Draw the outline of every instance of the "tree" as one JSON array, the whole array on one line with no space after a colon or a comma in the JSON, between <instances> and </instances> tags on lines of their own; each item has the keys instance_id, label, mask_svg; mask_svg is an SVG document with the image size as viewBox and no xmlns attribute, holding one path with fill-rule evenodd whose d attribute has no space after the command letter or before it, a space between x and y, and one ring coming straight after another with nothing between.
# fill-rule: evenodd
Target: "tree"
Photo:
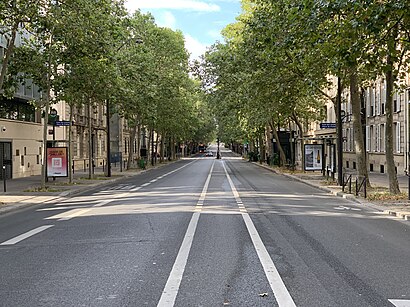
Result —
<instances>
[{"instance_id":1,"label":"tree","mask_svg":"<svg viewBox=\"0 0 410 307\"><path fill-rule=\"evenodd\" d=\"M0 7L0 35L6 40L5 51L3 57L1 60L2 65L0 73L0 91L3 90L4 82L6 78L8 67L16 46L16 39L18 34L22 34L26 31L26 27L29 26L33 19L35 19L38 14L41 1L23 0L18 1L16 0L6 0L1 2ZM12 91L10 95L15 94Z\"/></svg>"}]
</instances>

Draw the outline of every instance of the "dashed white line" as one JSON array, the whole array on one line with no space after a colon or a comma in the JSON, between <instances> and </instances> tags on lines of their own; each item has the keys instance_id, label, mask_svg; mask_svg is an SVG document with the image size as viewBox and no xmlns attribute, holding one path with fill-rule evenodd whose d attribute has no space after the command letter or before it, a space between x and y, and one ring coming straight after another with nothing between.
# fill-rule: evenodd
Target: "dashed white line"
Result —
<instances>
[{"instance_id":1,"label":"dashed white line","mask_svg":"<svg viewBox=\"0 0 410 307\"><path fill-rule=\"evenodd\" d=\"M210 171L195 209L198 212L194 212L182 243L174 264L157 306L160 307L167 307L174 306L176 297L178 293L180 285L194 237L200 215L200 211L202 207L204 199L205 199L215 162L214 162L211 167Z\"/></svg>"},{"instance_id":2,"label":"dashed white line","mask_svg":"<svg viewBox=\"0 0 410 307\"><path fill-rule=\"evenodd\" d=\"M43 231L54 226L55 225L43 225L45 226L41 226L22 234L16 237L6 241L0 244L2 246L9 245L13 245L19 242Z\"/></svg>"},{"instance_id":3,"label":"dashed white line","mask_svg":"<svg viewBox=\"0 0 410 307\"><path fill-rule=\"evenodd\" d=\"M243 219L245 223L254 246L264 270L269 283L277 302L280 307L284 306L289 307L296 307L296 306L282 279L267 250L261 239L259 234L252 220L244 207L238 192L227 170L224 162L222 162L223 167L227 178L234 196L242 214Z\"/></svg>"}]
</instances>

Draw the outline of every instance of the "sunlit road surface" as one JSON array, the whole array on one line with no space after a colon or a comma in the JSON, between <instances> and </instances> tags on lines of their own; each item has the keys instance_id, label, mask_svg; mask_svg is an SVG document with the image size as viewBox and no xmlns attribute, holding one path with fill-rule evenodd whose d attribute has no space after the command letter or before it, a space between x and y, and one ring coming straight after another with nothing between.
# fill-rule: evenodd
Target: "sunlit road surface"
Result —
<instances>
[{"instance_id":1,"label":"sunlit road surface","mask_svg":"<svg viewBox=\"0 0 410 307\"><path fill-rule=\"evenodd\" d=\"M220 147L222 159L215 159L217 147L212 146L214 157L201 157L182 160L98 190L51 205L33 208L0 217L0 306L350 306L410 306L410 235L409 224L381 214L371 208L346 201L277 174L241 159L224 148Z\"/></svg>"}]
</instances>

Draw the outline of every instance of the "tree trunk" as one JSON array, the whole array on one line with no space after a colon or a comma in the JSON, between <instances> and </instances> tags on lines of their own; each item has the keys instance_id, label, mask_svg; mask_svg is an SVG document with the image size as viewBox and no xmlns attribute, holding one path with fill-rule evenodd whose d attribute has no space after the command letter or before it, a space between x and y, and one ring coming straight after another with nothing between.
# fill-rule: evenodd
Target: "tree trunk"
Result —
<instances>
[{"instance_id":1,"label":"tree trunk","mask_svg":"<svg viewBox=\"0 0 410 307\"><path fill-rule=\"evenodd\" d=\"M279 151L280 162L280 166L282 166L286 165L286 156L280 142L278 131L276 129L274 122L270 123L270 124L274 137L276 141L277 147Z\"/></svg>"},{"instance_id":2,"label":"tree trunk","mask_svg":"<svg viewBox=\"0 0 410 307\"><path fill-rule=\"evenodd\" d=\"M260 132L259 136L259 140L260 152L259 163L263 163L265 160L266 153L264 139L263 137L264 133Z\"/></svg>"},{"instance_id":3,"label":"tree trunk","mask_svg":"<svg viewBox=\"0 0 410 307\"><path fill-rule=\"evenodd\" d=\"M138 125L137 132L138 133L137 140L137 160L140 160L141 158L140 151L141 153L141 125L138 121Z\"/></svg>"},{"instance_id":4,"label":"tree trunk","mask_svg":"<svg viewBox=\"0 0 410 307\"><path fill-rule=\"evenodd\" d=\"M387 65L389 68L385 74L386 80L386 104L385 108L386 114L386 154L385 152L387 170L389 181L389 189L390 193L395 194L399 194L400 192L397 176L395 168L394 156L393 125L393 89L395 78L393 74L393 61L390 53L388 53L387 58ZM396 140L399 142L401 140Z\"/></svg>"},{"instance_id":5,"label":"tree trunk","mask_svg":"<svg viewBox=\"0 0 410 307\"><path fill-rule=\"evenodd\" d=\"M131 131L130 140L129 151L128 155L127 168L125 169L130 170L132 161L133 161L134 157L134 144L133 146L136 137L137 129L137 125L135 122L134 124Z\"/></svg>"},{"instance_id":6,"label":"tree trunk","mask_svg":"<svg viewBox=\"0 0 410 307\"><path fill-rule=\"evenodd\" d=\"M358 173L360 177L364 177L368 179L367 182L367 186L370 187L370 182L368 174L366 158L366 152L364 142L362 125L361 118L361 105L359 89L357 77L357 72L356 68L353 68L350 73L349 80L350 78L350 93L352 109L353 133L354 135L355 151L357 166Z\"/></svg>"},{"instance_id":7,"label":"tree trunk","mask_svg":"<svg viewBox=\"0 0 410 307\"><path fill-rule=\"evenodd\" d=\"M301 158L301 166L302 170L305 170L304 151L304 144L303 133L304 133L302 124L301 123L298 118L296 113L294 111L291 116L292 120L295 122L298 127L299 131L300 142ZM295 142L296 144L296 139Z\"/></svg>"},{"instance_id":8,"label":"tree trunk","mask_svg":"<svg viewBox=\"0 0 410 307\"><path fill-rule=\"evenodd\" d=\"M158 150L159 137L159 133L157 133L156 136L155 151L155 164L157 164Z\"/></svg>"},{"instance_id":9,"label":"tree trunk","mask_svg":"<svg viewBox=\"0 0 410 307\"><path fill-rule=\"evenodd\" d=\"M93 158L92 153L93 149L92 138L92 104L91 99L89 99L88 112L88 130L89 136L88 150L89 170L89 179L93 179Z\"/></svg>"},{"instance_id":10,"label":"tree trunk","mask_svg":"<svg viewBox=\"0 0 410 307\"><path fill-rule=\"evenodd\" d=\"M165 159L164 156L165 158L165 135L166 135L164 131L161 135L160 150L160 162L163 163Z\"/></svg>"},{"instance_id":11,"label":"tree trunk","mask_svg":"<svg viewBox=\"0 0 410 307\"><path fill-rule=\"evenodd\" d=\"M46 188L47 170L47 146L48 124L48 116L50 109L50 97L51 93L49 76L47 76L47 86L45 98L45 106L44 110L45 114L44 118L43 135L43 157L41 173L41 187L43 190Z\"/></svg>"}]
</instances>

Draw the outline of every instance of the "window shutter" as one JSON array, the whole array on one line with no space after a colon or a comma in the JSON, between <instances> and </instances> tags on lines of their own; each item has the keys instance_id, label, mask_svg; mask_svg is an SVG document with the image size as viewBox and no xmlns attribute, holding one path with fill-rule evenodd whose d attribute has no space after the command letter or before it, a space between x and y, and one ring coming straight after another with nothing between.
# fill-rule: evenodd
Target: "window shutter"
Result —
<instances>
[{"instance_id":1,"label":"window shutter","mask_svg":"<svg viewBox=\"0 0 410 307\"><path fill-rule=\"evenodd\" d=\"M376 134L375 138L376 142L376 146L375 150L376 152L380 152L380 141L381 143L380 136L380 125L379 123L376 127Z\"/></svg>"},{"instance_id":2,"label":"window shutter","mask_svg":"<svg viewBox=\"0 0 410 307\"><path fill-rule=\"evenodd\" d=\"M397 112L400 112L401 110L401 106L402 102L404 105L404 94L405 93L401 92L399 94L398 92L397 102L398 100L397 108Z\"/></svg>"},{"instance_id":3,"label":"window shutter","mask_svg":"<svg viewBox=\"0 0 410 307\"><path fill-rule=\"evenodd\" d=\"M396 122L396 152L399 153L400 153L401 142L400 139L400 122Z\"/></svg>"},{"instance_id":4,"label":"window shutter","mask_svg":"<svg viewBox=\"0 0 410 307\"><path fill-rule=\"evenodd\" d=\"M369 152L370 150L370 126L366 126L366 151Z\"/></svg>"},{"instance_id":5,"label":"window shutter","mask_svg":"<svg viewBox=\"0 0 410 307\"><path fill-rule=\"evenodd\" d=\"M370 117L371 115L371 94L370 96L371 89L369 86L366 90L366 103L367 117Z\"/></svg>"}]
</instances>

